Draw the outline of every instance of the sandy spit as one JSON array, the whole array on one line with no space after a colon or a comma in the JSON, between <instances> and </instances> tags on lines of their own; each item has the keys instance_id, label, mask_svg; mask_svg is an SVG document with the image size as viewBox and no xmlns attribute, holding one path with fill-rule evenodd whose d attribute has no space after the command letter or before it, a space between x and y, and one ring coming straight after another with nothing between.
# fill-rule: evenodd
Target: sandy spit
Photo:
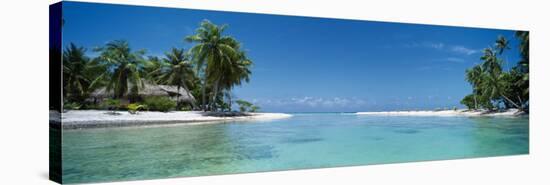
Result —
<instances>
[{"instance_id":1,"label":"sandy spit","mask_svg":"<svg viewBox=\"0 0 550 185\"><path fill-rule=\"evenodd\" d=\"M109 127L135 126L148 125L171 124L199 124L216 123L232 121L263 120L283 119L293 116L289 114L279 113L249 113L249 116L223 117L207 116L199 111L160 112L140 112L137 114L131 114L126 111L116 111L116 115L108 114L111 111L99 110L72 110L61 114L61 124L64 129L98 128ZM57 119L59 114L51 113L50 111L50 122L54 122L58 123Z\"/></svg>"},{"instance_id":2,"label":"sandy spit","mask_svg":"<svg viewBox=\"0 0 550 185\"><path fill-rule=\"evenodd\" d=\"M479 110L477 111L473 111L462 109L458 110L454 110L432 111L397 111L375 112L357 112L356 115L365 115L388 116L468 116L472 117L481 116L506 116L511 117L525 115L525 113L520 111L516 109L510 109L503 111L496 111L492 112Z\"/></svg>"}]
</instances>

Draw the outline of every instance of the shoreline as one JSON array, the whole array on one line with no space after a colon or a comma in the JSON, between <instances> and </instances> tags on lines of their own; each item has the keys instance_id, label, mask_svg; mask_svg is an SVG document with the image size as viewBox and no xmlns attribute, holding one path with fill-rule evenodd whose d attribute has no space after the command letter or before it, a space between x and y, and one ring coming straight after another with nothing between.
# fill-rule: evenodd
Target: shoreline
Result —
<instances>
[{"instance_id":1,"label":"shoreline","mask_svg":"<svg viewBox=\"0 0 550 185\"><path fill-rule=\"evenodd\" d=\"M518 117L528 115L528 113L523 112L516 109L509 109L501 111L497 111L475 110L459 109L457 110L453 110L431 111L392 111L370 112L358 112L354 114L359 115L363 115L386 116L447 116L451 117L454 116L477 117Z\"/></svg>"},{"instance_id":2,"label":"shoreline","mask_svg":"<svg viewBox=\"0 0 550 185\"><path fill-rule=\"evenodd\" d=\"M50 118L50 122L56 124L61 124L62 129L76 129L99 128L117 127L138 126L163 125L174 124L183 124L188 125L205 124L220 123L232 121L268 120L281 119L290 117L293 115L281 113L246 113L246 116L221 117L208 115L200 111L157 112L140 112L136 114L131 114L126 111L116 111L117 115L111 115L106 113L111 111L101 110L72 110L61 114L61 119L60 121ZM54 114L60 114L50 112L50 117L59 117Z\"/></svg>"},{"instance_id":3,"label":"shoreline","mask_svg":"<svg viewBox=\"0 0 550 185\"><path fill-rule=\"evenodd\" d=\"M218 115L214 113L198 111L185 111L161 112L154 112L146 111L135 114L131 114L126 111L115 111L118 115L108 114L108 110L72 110L65 113L60 114L56 112L50 111L50 124L56 126L60 126L64 129L77 129L100 128L118 127L141 126L170 125L181 124L186 125L209 124L221 123L235 121L265 121L277 119L283 119L292 117L292 114L280 113L243 113L243 115L231 116L224 116L223 112ZM441 117L452 117L456 116L473 117L518 117L527 115L529 114L513 109L509 109L501 111L492 111L492 112L481 110L474 111L472 110L460 109L458 110L426 111L391 111L369 112L361 112L351 113L360 116L423 116L428 117L432 116ZM55 119L61 117L61 120Z\"/></svg>"}]
</instances>

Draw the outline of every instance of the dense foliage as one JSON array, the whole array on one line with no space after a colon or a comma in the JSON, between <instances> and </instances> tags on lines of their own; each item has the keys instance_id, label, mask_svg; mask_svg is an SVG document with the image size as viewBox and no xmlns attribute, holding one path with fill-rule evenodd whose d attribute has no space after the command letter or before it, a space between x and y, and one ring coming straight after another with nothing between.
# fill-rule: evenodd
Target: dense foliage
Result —
<instances>
[{"instance_id":1,"label":"dense foliage","mask_svg":"<svg viewBox=\"0 0 550 185\"><path fill-rule=\"evenodd\" d=\"M63 97L67 102L68 108L91 108L118 109L122 107L129 108L125 105L134 105L143 104L151 110L163 111L188 109L210 111L231 111L232 101L233 103L231 89L250 80L252 61L247 57L240 44L236 39L230 36L223 35L227 25L218 26L205 19L200 24L193 35L184 37L184 41L195 44L188 50L173 48L162 57L154 56L145 57L145 50L132 50L129 43L123 40L117 40L109 42L104 46L93 49L99 55L93 59L85 55L87 50L72 43L63 52L63 78L64 90ZM146 81L160 85L170 85L186 91L188 97L201 97L194 101L183 103L180 99L180 94L173 100L167 97L140 97L139 93ZM113 96L109 99L104 101L90 100L90 94L99 88L103 88ZM172 102L176 105L172 108ZM254 111L260 109L255 107Z\"/></svg>"},{"instance_id":2,"label":"dense foliage","mask_svg":"<svg viewBox=\"0 0 550 185\"><path fill-rule=\"evenodd\" d=\"M255 112L259 111L260 107L257 106L247 101L243 100L237 100L236 102L239 106L239 111L242 112Z\"/></svg>"},{"instance_id":3,"label":"dense foliage","mask_svg":"<svg viewBox=\"0 0 550 185\"><path fill-rule=\"evenodd\" d=\"M167 97L158 97L154 96L156 97L149 97L145 98L143 102L148 110L156 111L167 112L176 108L176 102Z\"/></svg>"},{"instance_id":4,"label":"dense foliage","mask_svg":"<svg viewBox=\"0 0 550 185\"><path fill-rule=\"evenodd\" d=\"M503 36L499 36L496 41L494 47L484 49L483 55L480 58L483 62L466 71L466 80L471 84L473 89L472 94L465 96L461 102L470 109L482 109L492 110L506 108L516 108L525 111L529 111L529 32L517 31L516 38L520 40L519 49L521 58L514 67L507 71L502 68L502 64L505 62L501 55L510 48L509 43Z\"/></svg>"}]
</instances>

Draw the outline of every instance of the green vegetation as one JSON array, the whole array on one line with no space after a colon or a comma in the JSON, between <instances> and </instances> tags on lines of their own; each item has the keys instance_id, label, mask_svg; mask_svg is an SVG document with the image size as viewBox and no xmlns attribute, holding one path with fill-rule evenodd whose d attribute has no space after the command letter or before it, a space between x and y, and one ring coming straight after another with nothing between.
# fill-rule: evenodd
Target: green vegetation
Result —
<instances>
[{"instance_id":1,"label":"green vegetation","mask_svg":"<svg viewBox=\"0 0 550 185\"><path fill-rule=\"evenodd\" d=\"M114 98L121 98L127 94L129 98L136 98L139 88L143 87L142 77L143 75L142 70L145 64L145 60L143 60L142 55L146 52L143 50L136 52L131 52L128 42L120 40L108 42L105 47L95 49L100 52L100 56L96 60L107 68L113 70L107 70L97 78L92 85L92 86L99 81L107 81L106 89L109 91L114 90Z\"/></svg>"},{"instance_id":2,"label":"green vegetation","mask_svg":"<svg viewBox=\"0 0 550 185\"><path fill-rule=\"evenodd\" d=\"M261 107L255 105L251 106L251 108L249 110L249 112L257 112L261 109L259 108Z\"/></svg>"},{"instance_id":3,"label":"green vegetation","mask_svg":"<svg viewBox=\"0 0 550 185\"><path fill-rule=\"evenodd\" d=\"M236 102L239 106L239 111L242 112L256 112L260 110L260 107L256 106L249 102L244 100L237 100Z\"/></svg>"},{"instance_id":4,"label":"green vegetation","mask_svg":"<svg viewBox=\"0 0 550 185\"><path fill-rule=\"evenodd\" d=\"M70 102L75 103L83 102L88 95L89 92L91 92L91 79L95 77L94 74L98 71L105 70L93 62L85 55L86 49L82 47L79 47L71 43L63 52L63 93L64 99Z\"/></svg>"},{"instance_id":5,"label":"green vegetation","mask_svg":"<svg viewBox=\"0 0 550 185\"><path fill-rule=\"evenodd\" d=\"M115 40L93 50L99 56L92 58L86 56L87 50L72 43L63 51L63 80L64 89L63 98L67 101L64 107L72 109L76 108L80 109L97 108L112 110L127 109L134 113L146 106L148 110L160 111L179 110L231 111L232 103L232 89L250 80L252 62L241 47L241 43L234 38L223 34L228 25L218 26L205 19L200 24L193 35L183 37L185 41L194 45L188 50L173 48L162 57L154 56L146 56L146 50L132 50L129 43L123 40ZM161 87L153 90L146 88L146 83L177 89L169 97L165 95L156 98L154 91L163 91ZM246 111L257 111L260 107L254 106L249 106ZM200 97L198 101L193 98L181 99L182 94L188 97ZM108 94L108 98L98 97L98 93ZM153 95L144 95L144 90ZM181 93L184 89L186 95Z\"/></svg>"},{"instance_id":6,"label":"green vegetation","mask_svg":"<svg viewBox=\"0 0 550 185\"><path fill-rule=\"evenodd\" d=\"M177 86L178 93L181 87L187 91L187 96L191 96L189 89L187 84L191 84L196 77L192 69L192 66L190 62L183 49L172 48L171 52L166 54L166 58L162 60L165 62L159 64L156 70L152 71L150 75L160 74L157 78L152 79L157 79L157 83L164 83L169 85L173 85ZM196 107L195 103L191 101L192 108ZM179 93L175 102L179 102ZM178 108L181 107L178 103Z\"/></svg>"},{"instance_id":7,"label":"green vegetation","mask_svg":"<svg viewBox=\"0 0 550 185\"><path fill-rule=\"evenodd\" d=\"M129 113L133 114L137 114L138 112L138 111L146 109L146 106L134 103L132 104L128 104L127 107Z\"/></svg>"},{"instance_id":8,"label":"green vegetation","mask_svg":"<svg viewBox=\"0 0 550 185\"><path fill-rule=\"evenodd\" d=\"M102 106L104 109L111 110L118 110L121 106L121 101L118 99L106 99L106 100L102 102Z\"/></svg>"},{"instance_id":9,"label":"green vegetation","mask_svg":"<svg viewBox=\"0 0 550 185\"><path fill-rule=\"evenodd\" d=\"M224 97L224 93L219 93L220 91L229 90L235 85L240 85L244 79L247 83L251 73L249 69L252 63L245 55L244 51L241 50L239 42L230 36L224 36L223 33L227 27L226 25L218 26L205 19L200 25L195 34L185 38L186 41L197 44L190 49L193 56L196 70L201 76L202 85L201 90L202 106L200 107L204 110L217 110L216 102L220 95ZM209 100L206 100L207 88L211 90Z\"/></svg>"},{"instance_id":10,"label":"green vegetation","mask_svg":"<svg viewBox=\"0 0 550 185\"><path fill-rule=\"evenodd\" d=\"M166 97L161 97L156 96L152 97L149 97L145 98L143 103L144 103L149 110L156 111L167 112L176 108L176 102Z\"/></svg>"},{"instance_id":11,"label":"green vegetation","mask_svg":"<svg viewBox=\"0 0 550 185\"><path fill-rule=\"evenodd\" d=\"M66 110L78 110L83 106L75 102L66 102L68 103L64 103L63 108Z\"/></svg>"},{"instance_id":12,"label":"green vegetation","mask_svg":"<svg viewBox=\"0 0 550 185\"><path fill-rule=\"evenodd\" d=\"M521 58L517 65L507 71L502 68L504 61L501 56L506 50L510 49L509 42L505 37L499 36L496 41L494 47L484 49L483 55L480 58L483 62L466 71L466 79L472 86L472 94L468 95L462 99L461 103L471 109L477 110L481 108L489 110L515 108L528 112L529 110L529 32L517 31L516 38L520 40L519 48Z\"/></svg>"}]
</instances>

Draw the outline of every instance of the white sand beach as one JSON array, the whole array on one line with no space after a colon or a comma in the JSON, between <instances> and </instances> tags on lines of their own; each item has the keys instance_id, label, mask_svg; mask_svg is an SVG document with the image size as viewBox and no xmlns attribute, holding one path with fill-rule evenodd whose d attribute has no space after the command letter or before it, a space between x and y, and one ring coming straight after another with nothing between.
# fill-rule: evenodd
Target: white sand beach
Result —
<instances>
[{"instance_id":1,"label":"white sand beach","mask_svg":"<svg viewBox=\"0 0 550 185\"><path fill-rule=\"evenodd\" d=\"M137 114L131 114L126 111L116 111L117 115L107 114L111 111L99 110L72 110L62 114L62 127L71 129L84 128L114 127L127 126L149 125L168 124L195 124L212 123L232 121L263 120L281 119L291 117L291 115L282 113L247 113L247 116L239 116L229 117L213 116L207 115L203 112L199 111L161 112L140 112Z\"/></svg>"},{"instance_id":2,"label":"white sand beach","mask_svg":"<svg viewBox=\"0 0 550 185\"><path fill-rule=\"evenodd\" d=\"M518 109L510 109L503 111L492 112L479 110L475 111L463 109L453 110L431 111L396 111L374 112L357 112L356 115L366 115L389 116L469 116L473 117L478 116L510 116L510 117L522 115L526 113L516 110Z\"/></svg>"}]
</instances>

